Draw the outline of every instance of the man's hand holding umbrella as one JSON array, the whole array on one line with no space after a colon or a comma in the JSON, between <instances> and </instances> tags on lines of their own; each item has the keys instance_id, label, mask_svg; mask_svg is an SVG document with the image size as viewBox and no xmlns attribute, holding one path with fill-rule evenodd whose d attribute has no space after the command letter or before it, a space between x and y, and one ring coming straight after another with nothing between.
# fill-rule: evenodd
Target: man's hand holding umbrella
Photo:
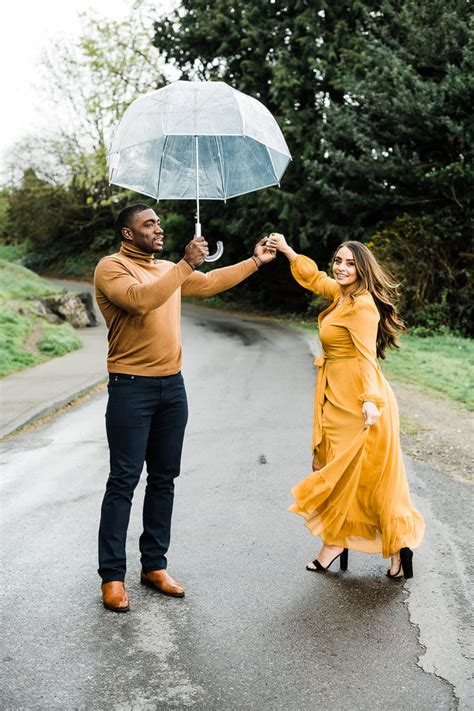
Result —
<instances>
[{"instance_id":1,"label":"man's hand holding umbrella","mask_svg":"<svg viewBox=\"0 0 474 711\"><path fill-rule=\"evenodd\" d=\"M194 239L188 243L185 249L185 254L184 259L195 269L201 266L209 252L208 244L206 240L202 235L198 237L194 237Z\"/></svg>"}]
</instances>

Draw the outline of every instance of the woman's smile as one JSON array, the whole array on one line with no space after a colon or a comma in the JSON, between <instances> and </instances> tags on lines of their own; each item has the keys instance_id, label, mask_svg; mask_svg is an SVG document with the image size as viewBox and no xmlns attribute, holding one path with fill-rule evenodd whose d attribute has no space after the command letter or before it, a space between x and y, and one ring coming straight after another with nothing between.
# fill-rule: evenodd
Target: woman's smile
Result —
<instances>
[{"instance_id":1,"label":"woman's smile","mask_svg":"<svg viewBox=\"0 0 474 711\"><path fill-rule=\"evenodd\" d=\"M348 248L343 246L338 251L334 259L333 266L333 272L336 282L341 282L341 288L348 288L357 283L358 277L353 254Z\"/></svg>"}]
</instances>

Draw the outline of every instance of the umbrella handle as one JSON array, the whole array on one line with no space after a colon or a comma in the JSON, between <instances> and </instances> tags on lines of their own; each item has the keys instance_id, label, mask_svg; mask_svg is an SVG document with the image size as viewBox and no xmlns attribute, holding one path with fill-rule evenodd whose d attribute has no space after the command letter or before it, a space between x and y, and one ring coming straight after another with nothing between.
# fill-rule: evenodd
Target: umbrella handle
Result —
<instances>
[{"instance_id":1,"label":"umbrella handle","mask_svg":"<svg viewBox=\"0 0 474 711\"><path fill-rule=\"evenodd\" d=\"M210 262L214 262L221 258L224 251L224 249L222 241L218 241L216 251L214 254L205 257L204 261L209 263ZM195 226L195 236L200 238L201 234L201 223L196 221Z\"/></svg>"},{"instance_id":2,"label":"umbrella handle","mask_svg":"<svg viewBox=\"0 0 474 711\"><path fill-rule=\"evenodd\" d=\"M222 241L217 241L217 245L216 252L212 255L205 257L204 261L207 262L214 262L221 258L222 255L224 251L224 247Z\"/></svg>"}]
</instances>

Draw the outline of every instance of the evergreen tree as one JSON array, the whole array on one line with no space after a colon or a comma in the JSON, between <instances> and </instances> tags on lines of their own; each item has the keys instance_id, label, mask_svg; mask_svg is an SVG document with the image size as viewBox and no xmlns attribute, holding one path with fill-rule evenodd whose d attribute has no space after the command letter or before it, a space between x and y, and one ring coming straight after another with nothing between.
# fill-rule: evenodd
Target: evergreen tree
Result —
<instances>
[{"instance_id":1,"label":"evergreen tree","mask_svg":"<svg viewBox=\"0 0 474 711\"><path fill-rule=\"evenodd\" d=\"M319 143L328 102L343 102L343 95L337 83L337 68L343 50L358 27L362 26L366 3L318 0L296 0L290 3L280 0L242 0L237 3L220 0L211 3L204 0L183 0L175 13L155 24L155 43L167 61L181 70L183 79L220 79L262 101L278 121L294 158L282 180L282 186L240 197L227 203L224 210L217 204L206 204L201 217L209 232L231 237L226 242L226 258L231 261L246 254L256 238L275 228L286 233L297 249L308 251L309 245L328 240L327 227L320 219L322 198L320 187L309 178L308 171L319 154ZM249 281L240 291L252 291L252 302L260 301L261 305L300 309L307 300L306 295L288 279L287 265L280 262L277 269L267 270L257 282ZM323 260L329 253L324 248Z\"/></svg>"},{"instance_id":2,"label":"evergreen tree","mask_svg":"<svg viewBox=\"0 0 474 711\"><path fill-rule=\"evenodd\" d=\"M467 260L471 252L473 175L472 171L473 21L470 3L463 0L392 0L353 2L244 0L238 3L183 0L175 14L156 23L155 43L167 60L182 71L182 78L221 79L263 101L280 123L294 159L282 181L282 189L267 190L231 201L224 209L205 206L212 230L225 232L234 239L227 256L238 257L257 235L275 227L286 233L296 248L305 251L325 266L335 246L344 239L372 240L376 251L406 283L405 313L414 321L426 319L432 326L449 323L466 331L471 300ZM268 305L298 306L301 293L294 291L284 266L267 274L261 298ZM416 281L416 275L431 268L432 277L424 287ZM419 244L420 261L414 274L412 256Z\"/></svg>"},{"instance_id":3,"label":"evergreen tree","mask_svg":"<svg viewBox=\"0 0 474 711\"><path fill-rule=\"evenodd\" d=\"M310 167L311 178L319 185L327 210L323 219L336 225L341 236L371 239L375 250L403 281L404 313L409 323L419 323L434 328L445 325L472 333L472 285L469 261L472 257L472 199L474 190L472 106L474 102L474 23L470 5L463 0L385 0L377 13L370 14L365 23L366 35L356 34L350 47L343 50L338 79L346 101L329 107L322 133L322 155Z\"/></svg>"}]
</instances>

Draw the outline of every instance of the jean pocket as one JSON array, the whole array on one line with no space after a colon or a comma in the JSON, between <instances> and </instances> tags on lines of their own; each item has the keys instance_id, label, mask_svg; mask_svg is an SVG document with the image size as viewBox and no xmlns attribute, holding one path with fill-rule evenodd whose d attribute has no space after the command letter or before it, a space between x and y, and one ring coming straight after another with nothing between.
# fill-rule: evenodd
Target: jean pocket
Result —
<instances>
[{"instance_id":1,"label":"jean pocket","mask_svg":"<svg viewBox=\"0 0 474 711\"><path fill-rule=\"evenodd\" d=\"M109 377L108 388L114 390L119 388L121 389L125 387L134 385L137 381L135 375L121 374L110 374Z\"/></svg>"}]
</instances>

